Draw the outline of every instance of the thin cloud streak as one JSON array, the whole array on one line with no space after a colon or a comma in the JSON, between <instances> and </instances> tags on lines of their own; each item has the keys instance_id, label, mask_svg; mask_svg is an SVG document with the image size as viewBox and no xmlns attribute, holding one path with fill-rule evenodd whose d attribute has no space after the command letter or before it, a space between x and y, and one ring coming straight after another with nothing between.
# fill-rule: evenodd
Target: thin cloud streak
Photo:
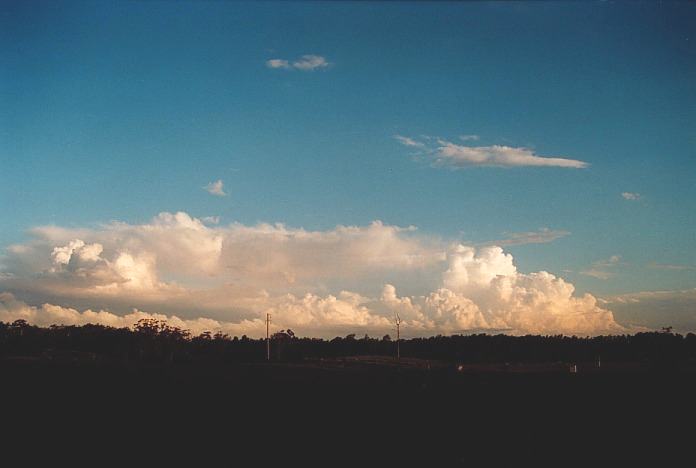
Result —
<instances>
[{"instance_id":1,"label":"thin cloud streak","mask_svg":"<svg viewBox=\"0 0 696 468\"><path fill-rule=\"evenodd\" d=\"M459 138L460 140L465 141L477 141L481 138L477 135L473 134L468 134L470 135L460 135Z\"/></svg>"},{"instance_id":2,"label":"thin cloud streak","mask_svg":"<svg viewBox=\"0 0 696 468\"><path fill-rule=\"evenodd\" d=\"M328 67L330 64L323 56L311 54L307 54L302 56L298 59L292 62L285 59L270 59L266 61L266 67L274 69L296 70L305 71L311 71Z\"/></svg>"},{"instance_id":3,"label":"thin cloud streak","mask_svg":"<svg viewBox=\"0 0 696 468\"><path fill-rule=\"evenodd\" d=\"M691 265L673 264L668 264L654 263L655 262L648 264L649 269L650 268L664 270L681 271L685 271L696 270L696 266Z\"/></svg>"},{"instance_id":4,"label":"thin cloud streak","mask_svg":"<svg viewBox=\"0 0 696 468\"><path fill-rule=\"evenodd\" d=\"M552 242L563 237L565 237L571 234L569 231L561 230L552 230L548 228L541 228L536 231L507 233L507 238L486 243L486 245L513 246L532 244L539 244Z\"/></svg>"},{"instance_id":5,"label":"thin cloud streak","mask_svg":"<svg viewBox=\"0 0 696 468\"><path fill-rule=\"evenodd\" d=\"M411 138L399 135L394 135L394 138L398 141L405 146L416 147L422 148L426 145L422 143L415 140Z\"/></svg>"},{"instance_id":6,"label":"thin cloud streak","mask_svg":"<svg viewBox=\"0 0 696 468\"><path fill-rule=\"evenodd\" d=\"M424 148L425 154L431 157L436 167L447 167L455 169L461 169L469 167L550 167L570 168L581 169L586 168L590 165L583 161L562 157L550 157L537 155L533 150L523 147L513 147L501 145L481 146L471 146L456 144L443 139L437 139L436 147L430 147L425 143L406 136L397 136L396 139L405 146ZM465 141L478 139L477 135L465 135L459 138Z\"/></svg>"},{"instance_id":7,"label":"thin cloud streak","mask_svg":"<svg viewBox=\"0 0 696 468\"><path fill-rule=\"evenodd\" d=\"M582 275L604 280L608 279L616 275L616 273L610 270L621 264L621 257L618 255L612 255L611 257L593 262L590 268L579 272Z\"/></svg>"}]
</instances>

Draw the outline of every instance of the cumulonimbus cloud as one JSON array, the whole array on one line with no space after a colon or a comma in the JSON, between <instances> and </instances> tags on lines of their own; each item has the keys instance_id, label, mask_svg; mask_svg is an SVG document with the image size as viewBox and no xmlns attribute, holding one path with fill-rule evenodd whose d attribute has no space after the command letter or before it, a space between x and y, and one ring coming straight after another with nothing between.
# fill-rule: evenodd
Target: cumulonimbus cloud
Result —
<instances>
[{"instance_id":1,"label":"cumulonimbus cloud","mask_svg":"<svg viewBox=\"0 0 696 468\"><path fill-rule=\"evenodd\" d=\"M265 289L286 288L291 285L310 288L320 281L339 280L390 271L410 271L427 269L445 260L442 245L418 234L415 228L392 226L376 221L366 226L338 226L331 230L313 231L276 224L246 225L235 223L224 226L207 225L183 212L175 213L161 213L146 224L111 223L96 229L65 229L53 226L38 227L31 231L33 239L27 243L8 247L4 261L6 270L26 280L30 277L34 287L60 284L77 288L99 287L101 292L108 290L137 289L138 285L148 284L152 290L175 284L172 280L195 282L227 281Z\"/></svg>"},{"instance_id":2,"label":"cumulonimbus cloud","mask_svg":"<svg viewBox=\"0 0 696 468\"><path fill-rule=\"evenodd\" d=\"M265 313L272 313L277 327L291 328L304 335L327 336L344 332L390 333L394 311L400 313L410 334L464 333L470 330L507 330L511 333L548 333L589 334L621 332L623 328L588 294L577 297L571 284L547 272L519 273L510 254L495 246L476 248L447 242L417 233L416 228L390 226L377 221L367 226L340 226L326 231L309 231L276 224L210 226L185 213L162 213L146 224L111 223L94 229L68 229L52 226L33 229L31 241L10 247L3 258L0 290L6 293L0 320L23 318L38 324L82 324L88 321L115 326L126 326L137 317L164 317L185 328L261 336ZM374 281L393 276L397 272L434 283L434 289L400 297L394 284L386 280L380 293L366 293ZM326 291L326 284L339 284L347 280L359 285L366 291Z\"/></svg>"},{"instance_id":3,"label":"cumulonimbus cloud","mask_svg":"<svg viewBox=\"0 0 696 468\"><path fill-rule=\"evenodd\" d=\"M425 143L413 138L398 135L394 138L406 146L426 148L426 154L431 157L435 166L452 168L456 169L480 166L505 167L550 167L573 168L579 169L588 167L588 162L562 157L551 157L538 155L531 149L523 147L514 147L501 145L479 146L471 146L458 144L438 138L436 147L430 147Z\"/></svg>"}]
</instances>

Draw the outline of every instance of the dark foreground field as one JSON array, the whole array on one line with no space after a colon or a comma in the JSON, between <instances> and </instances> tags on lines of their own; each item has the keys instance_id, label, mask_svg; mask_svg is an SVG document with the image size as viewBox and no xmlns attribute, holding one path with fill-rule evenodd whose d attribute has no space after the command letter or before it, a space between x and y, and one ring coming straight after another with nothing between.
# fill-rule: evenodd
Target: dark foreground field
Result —
<instances>
[{"instance_id":1,"label":"dark foreground field","mask_svg":"<svg viewBox=\"0 0 696 468\"><path fill-rule=\"evenodd\" d=\"M369 466L524 466L549 463L558 466L577 463L624 466L648 461L659 466L691 466L677 460L693 447L696 374L690 371L648 369L627 365L572 374L558 367L529 366L512 369L494 365L464 368L428 361L406 360L398 367L391 358L350 358L291 363L175 364L60 362L22 358L0 360L5 455L20 453L22 463L4 466L68 466L81 462L96 466L114 462L129 466L165 466L173 463L194 466L302 466L307 464Z\"/></svg>"}]
</instances>

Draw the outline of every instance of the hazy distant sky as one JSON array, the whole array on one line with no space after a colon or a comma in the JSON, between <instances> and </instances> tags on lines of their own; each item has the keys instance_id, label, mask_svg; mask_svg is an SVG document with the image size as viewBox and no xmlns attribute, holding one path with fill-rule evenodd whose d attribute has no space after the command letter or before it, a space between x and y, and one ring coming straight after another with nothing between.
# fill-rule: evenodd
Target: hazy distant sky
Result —
<instances>
[{"instance_id":1,"label":"hazy distant sky","mask_svg":"<svg viewBox=\"0 0 696 468\"><path fill-rule=\"evenodd\" d=\"M685 332L696 327L696 4L671 2L455 3L28 2L4 2L0 6L0 272L0 321L26 316L38 323L87 321L84 311L109 311L92 320L118 324L125 313L159 313L199 321L184 323L195 329L217 328L255 335L266 311L301 334L388 331L394 310L407 317L412 335L500 329L514 332L615 332L672 325Z\"/></svg>"}]
</instances>

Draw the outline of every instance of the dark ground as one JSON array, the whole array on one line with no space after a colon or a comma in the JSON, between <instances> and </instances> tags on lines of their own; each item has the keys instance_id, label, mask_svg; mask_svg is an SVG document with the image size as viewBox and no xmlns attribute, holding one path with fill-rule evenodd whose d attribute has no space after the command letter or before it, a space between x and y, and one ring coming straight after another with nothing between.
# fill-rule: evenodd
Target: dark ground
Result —
<instances>
[{"instance_id":1,"label":"dark ground","mask_svg":"<svg viewBox=\"0 0 696 468\"><path fill-rule=\"evenodd\" d=\"M680 456L691 451L694 443L694 400L696 396L696 373L688 371L662 371L626 364L605 365L601 370L581 366L576 375L559 366L519 366L513 369L503 365L469 366L457 372L456 366L406 359L398 368L390 358L350 358L293 363L217 364L145 364L62 362L18 358L0 360L3 442L5 456L20 454L21 463L4 466L67 466L85 463L98 467L108 462L131 466L162 466L174 463L198 466L334 465L509 466L586 464L627 466L649 462L658 466L692 466Z\"/></svg>"}]
</instances>

